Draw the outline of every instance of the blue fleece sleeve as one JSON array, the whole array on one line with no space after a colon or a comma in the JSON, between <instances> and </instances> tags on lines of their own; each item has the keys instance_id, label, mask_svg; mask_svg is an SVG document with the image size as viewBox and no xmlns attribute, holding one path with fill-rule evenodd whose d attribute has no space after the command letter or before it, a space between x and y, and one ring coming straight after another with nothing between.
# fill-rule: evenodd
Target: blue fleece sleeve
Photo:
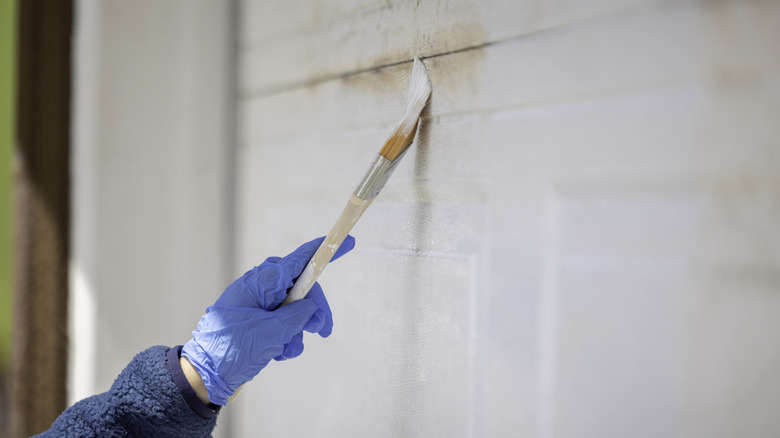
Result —
<instances>
[{"instance_id":1,"label":"blue fleece sleeve","mask_svg":"<svg viewBox=\"0 0 780 438\"><path fill-rule=\"evenodd\" d=\"M47 432L42 433L37 437L128 437L210 437L216 423L218 407L204 405L198 400L193 400L194 392L185 381L178 362L180 347L173 349L161 346L156 346L139 353L118 376L109 391L82 400L69 408L58 417Z\"/></svg>"}]
</instances>

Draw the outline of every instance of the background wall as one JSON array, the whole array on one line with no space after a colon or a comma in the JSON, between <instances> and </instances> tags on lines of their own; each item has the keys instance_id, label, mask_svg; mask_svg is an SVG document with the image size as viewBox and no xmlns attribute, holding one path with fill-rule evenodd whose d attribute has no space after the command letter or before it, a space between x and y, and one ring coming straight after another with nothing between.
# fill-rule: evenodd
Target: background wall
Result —
<instances>
[{"instance_id":1,"label":"background wall","mask_svg":"<svg viewBox=\"0 0 780 438\"><path fill-rule=\"evenodd\" d=\"M135 354L152 345L181 345L188 340L206 306L215 300L232 277L232 140L234 55L230 29L233 19L231 2L133 1L80 0L76 6L73 184L73 253L71 259L71 333L69 396L72 402L106 389Z\"/></svg>"},{"instance_id":2,"label":"background wall","mask_svg":"<svg viewBox=\"0 0 780 438\"><path fill-rule=\"evenodd\" d=\"M756 0L706 1L591 1L491 0L483 2L350 1L297 3L265 0L212 3L101 2L82 0L81 44L76 207L76 308L94 321L75 329L76 375L96 376L87 389L104 388L135 352L152 343L182 343L202 312L229 280L270 255L282 255L327 230L404 107L412 57L423 57L434 86L416 144L355 230L357 250L327 269L321 281L334 310L335 331L329 340L307 337L305 355L293 361L271 364L241 394L217 428L232 436L438 436L602 437L607 436L775 436L780 428L779 344L773 339L780 326L780 182L778 177L780 93L780 2ZM236 151L230 149L232 110L237 119ZM236 58L231 58L230 38L237 38Z\"/></svg>"}]
</instances>

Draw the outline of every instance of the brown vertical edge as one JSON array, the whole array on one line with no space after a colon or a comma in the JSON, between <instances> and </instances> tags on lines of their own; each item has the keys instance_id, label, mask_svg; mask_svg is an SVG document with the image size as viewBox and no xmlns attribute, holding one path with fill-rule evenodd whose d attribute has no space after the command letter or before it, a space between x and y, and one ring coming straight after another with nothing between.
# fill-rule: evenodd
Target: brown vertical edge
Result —
<instances>
[{"instance_id":1,"label":"brown vertical edge","mask_svg":"<svg viewBox=\"0 0 780 438\"><path fill-rule=\"evenodd\" d=\"M25 0L18 2L18 36L17 119L14 182L14 288L15 314L11 394L11 436L26 437L47 429L66 406L67 316L70 187L69 178L71 82L71 52L73 0Z\"/></svg>"}]
</instances>

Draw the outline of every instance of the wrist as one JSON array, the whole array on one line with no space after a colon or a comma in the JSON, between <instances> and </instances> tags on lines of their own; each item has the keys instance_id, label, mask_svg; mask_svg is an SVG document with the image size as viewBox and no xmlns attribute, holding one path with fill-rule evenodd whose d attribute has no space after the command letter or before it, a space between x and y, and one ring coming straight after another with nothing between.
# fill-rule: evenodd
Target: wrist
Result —
<instances>
[{"instance_id":1,"label":"wrist","mask_svg":"<svg viewBox=\"0 0 780 438\"><path fill-rule=\"evenodd\" d=\"M211 403L208 396L208 391L199 372L196 370L185 356L180 356L179 362L185 377L190 385L193 389L200 400L206 405L212 404Z\"/></svg>"}]
</instances>

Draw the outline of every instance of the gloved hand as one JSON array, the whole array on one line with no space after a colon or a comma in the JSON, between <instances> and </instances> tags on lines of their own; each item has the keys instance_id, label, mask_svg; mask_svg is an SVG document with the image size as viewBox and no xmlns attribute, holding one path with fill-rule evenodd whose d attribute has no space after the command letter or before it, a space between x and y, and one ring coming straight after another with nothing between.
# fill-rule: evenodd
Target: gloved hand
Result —
<instances>
[{"instance_id":1,"label":"gloved hand","mask_svg":"<svg viewBox=\"0 0 780 438\"><path fill-rule=\"evenodd\" d=\"M315 283L306 298L278 308L286 296L288 290L317 250L324 238L318 238L303 245L284 258L272 257L246 273L230 285L202 317L196 330L192 332L193 338L184 345L182 353L199 373L208 391L209 401L219 405L224 405L237 388L254 377L273 359L279 361L296 357L303 352L303 330L326 337L331 334L333 324L331 311L319 283ZM353 248L356 240L349 235L336 252L333 261Z\"/></svg>"}]
</instances>

